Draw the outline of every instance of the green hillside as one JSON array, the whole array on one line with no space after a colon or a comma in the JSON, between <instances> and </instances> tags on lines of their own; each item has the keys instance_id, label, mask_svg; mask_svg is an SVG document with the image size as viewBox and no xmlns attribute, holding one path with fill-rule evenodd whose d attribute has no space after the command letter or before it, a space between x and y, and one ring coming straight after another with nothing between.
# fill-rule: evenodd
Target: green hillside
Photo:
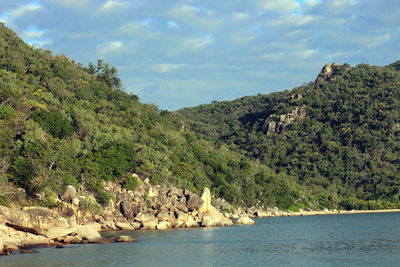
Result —
<instances>
[{"instance_id":1,"label":"green hillside","mask_svg":"<svg viewBox=\"0 0 400 267\"><path fill-rule=\"evenodd\" d=\"M189 189L197 193L205 187L210 187L215 197L222 197L235 205L250 206L254 205L277 206L285 209L311 205L305 197L296 202L301 196L306 195L303 187L298 185L293 178L282 173L278 174L258 161L248 159L240 153L230 151L227 146L216 146L211 142L184 128L184 124L172 113L160 110L152 104L141 104L137 96L123 91L115 68L101 60L85 67L62 55L54 55L49 51L32 48L21 40L16 33L1 24L0 29L0 204L9 205L15 202L22 202L18 188L24 188L28 202L50 206L54 205L51 196L61 191L68 185L93 192L99 203L105 204L110 197L103 189L102 180L113 180L119 182L129 189L135 187L138 181L128 173L137 173L141 179L149 178L153 184L163 183Z\"/></svg>"},{"instance_id":2,"label":"green hillside","mask_svg":"<svg viewBox=\"0 0 400 267\"><path fill-rule=\"evenodd\" d=\"M287 91L270 94L245 97L232 101L217 102L192 108L186 108L177 112L190 129L218 145L225 145L232 149L264 164L279 173L284 173L295 178L296 182L310 190L309 198L321 206L366 209L399 207L400 181L400 61L387 66L381 67L362 64L352 68L346 64L337 67L333 73L324 79Z\"/></svg>"}]
</instances>

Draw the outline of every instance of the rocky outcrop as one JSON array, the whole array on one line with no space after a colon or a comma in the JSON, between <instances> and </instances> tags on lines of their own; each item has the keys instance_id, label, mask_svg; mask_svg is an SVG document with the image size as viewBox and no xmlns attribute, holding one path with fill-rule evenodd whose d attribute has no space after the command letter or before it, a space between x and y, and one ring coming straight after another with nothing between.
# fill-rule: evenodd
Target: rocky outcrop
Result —
<instances>
[{"instance_id":1,"label":"rocky outcrop","mask_svg":"<svg viewBox=\"0 0 400 267\"><path fill-rule=\"evenodd\" d=\"M278 115L280 116L273 115L268 119L267 120L268 122L272 118L273 120L268 123L267 135L278 133L279 133L285 129L292 124L297 119L301 120L299 121L304 121L306 117L306 110L305 106L301 106L303 107L296 107L289 113L285 115Z\"/></svg>"},{"instance_id":2,"label":"rocky outcrop","mask_svg":"<svg viewBox=\"0 0 400 267\"><path fill-rule=\"evenodd\" d=\"M338 73L341 68L340 64L336 63L327 64L322 68L316 79L314 83L315 84L332 80L333 77Z\"/></svg>"},{"instance_id":3,"label":"rocky outcrop","mask_svg":"<svg viewBox=\"0 0 400 267\"><path fill-rule=\"evenodd\" d=\"M236 224L241 225L247 225L254 224L254 220L253 220L248 217L243 217L239 218L236 222Z\"/></svg>"}]
</instances>

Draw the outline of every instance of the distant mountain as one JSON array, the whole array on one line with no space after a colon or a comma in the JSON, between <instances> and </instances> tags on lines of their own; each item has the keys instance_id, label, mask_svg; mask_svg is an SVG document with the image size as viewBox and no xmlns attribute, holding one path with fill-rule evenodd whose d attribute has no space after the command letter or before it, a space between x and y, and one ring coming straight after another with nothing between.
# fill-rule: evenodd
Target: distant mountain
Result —
<instances>
[{"instance_id":1,"label":"distant mountain","mask_svg":"<svg viewBox=\"0 0 400 267\"><path fill-rule=\"evenodd\" d=\"M286 91L263 95L243 97L232 101L223 101L180 110L176 113L185 123L187 127L217 145L224 145L233 150L259 161L279 173L284 173L295 178L295 182L307 188L309 199L325 207L337 207L367 209L399 207L400 185L400 60L385 67L371 66L363 63L353 68L347 64L341 65L336 63L325 65L315 82Z\"/></svg>"}]
</instances>

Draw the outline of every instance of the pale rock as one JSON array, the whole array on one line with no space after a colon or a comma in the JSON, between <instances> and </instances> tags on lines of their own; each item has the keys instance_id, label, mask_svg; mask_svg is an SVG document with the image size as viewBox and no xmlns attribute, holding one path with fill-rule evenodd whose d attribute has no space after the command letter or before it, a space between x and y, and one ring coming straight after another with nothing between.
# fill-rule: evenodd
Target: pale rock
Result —
<instances>
[{"instance_id":1,"label":"pale rock","mask_svg":"<svg viewBox=\"0 0 400 267\"><path fill-rule=\"evenodd\" d=\"M168 221L170 216L169 215L168 211L164 209L162 209L158 212L157 217L158 221Z\"/></svg>"},{"instance_id":2,"label":"pale rock","mask_svg":"<svg viewBox=\"0 0 400 267\"><path fill-rule=\"evenodd\" d=\"M207 188L205 187L201 195L201 199L203 200L203 203L198 209L199 212L206 213L209 209L210 211L211 205L211 194L209 188Z\"/></svg>"},{"instance_id":3,"label":"pale rock","mask_svg":"<svg viewBox=\"0 0 400 267\"><path fill-rule=\"evenodd\" d=\"M76 190L73 186L69 185L68 185L66 189L61 194L61 200L68 202L71 202L74 197L76 197Z\"/></svg>"},{"instance_id":4,"label":"pale rock","mask_svg":"<svg viewBox=\"0 0 400 267\"><path fill-rule=\"evenodd\" d=\"M189 209L193 211L196 210L198 211L202 206L203 208L204 200L196 195L192 194L193 195L189 195L188 199L186 204Z\"/></svg>"},{"instance_id":5,"label":"pale rock","mask_svg":"<svg viewBox=\"0 0 400 267\"><path fill-rule=\"evenodd\" d=\"M77 235L83 239L87 239L90 242L97 242L101 240L102 240L101 236L97 230L96 231L97 227L93 227L93 225L84 225L80 226L77 226L75 232Z\"/></svg>"},{"instance_id":6,"label":"pale rock","mask_svg":"<svg viewBox=\"0 0 400 267\"><path fill-rule=\"evenodd\" d=\"M148 193L148 197L152 198L150 197L156 197L158 196L158 192L157 190L153 190L152 186L150 186L149 189Z\"/></svg>"},{"instance_id":7,"label":"pale rock","mask_svg":"<svg viewBox=\"0 0 400 267\"><path fill-rule=\"evenodd\" d=\"M197 227L198 225L197 223L192 216L189 215L186 222L184 224L185 227L189 228L193 227Z\"/></svg>"},{"instance_id":8,"label":"pale rock","mask_svg":"<svg viewBox=\"0 0 400 267\"><path fill-rule=\"evenodd\" d=\"M214 217L208 216L203 216L201 224L204 227L214 227L218 225L219 225L220 221Z\"/></svg>"},{"instance_id":9,"label":"pale rock","mask_svg":"<svg viewBox=\"0 0 400 267\"><path fill-rule=\"evenodd\" d=\"M171 228L171 223L166 221L164 221L159 223L158 223L156 227L156 229L161 230L165 230Z\"/></svg>"},{"instance_id":10,"label":"pale rock","mask_svg":"<svg viewBox=\"0 0 400 267\"><path fill-rule=\"evenodd\" d=\"M248 217L243 217L239 218L236 222L236 224L241 225L247 225L254 224L254 220L253 220Z\"/></svg>"},{"instance_id":11,"label":"pale rock","mask_svg":"<svg viewBox=\"0 0 400 267\"><path fill-rule=\"evenodd\" d=\"M134 228L130 223L118 222L116 222L115 225L122 230L126 230L128 231L135 230L135 226Z\"/></svg>"},{"instance_id":12,"label":"pale rock","mask_svg":"<svg viewBox=\"0 0 400 267\"><path fill-rule=\"evenodd\" d=\"M257 210L255 214L257 216L255 217L262 218L268 217L268 213L260 210Z\"/></svg>"},{"instance_id":13,"label":"pale rock","mask_svg":"<svg viewBox=\"0 0 400 267\"><path fill-rule=\"evenodd\" d=\"M61 238L59 237L64 237L71 234L71 233L75 232L76 229L74 228L55 227L54 227L50 229L44 234L49 238L52 239Z\"/></svg>"},{"instance_id":14,"label":"pale rock","mask_svg":"<svg viewBox=\"0 0 400 267\"><path fill-rule=\"evenodd\" d=\"M131 224L134 229L135 230L136 230L140 229L141 225L141 223L137 222L131 222Z\"/></svg>"},{"instance_id":15,"label":"pale rock","mask_svg":"<svg viewBox=\"0 0 400 267\"><path fill-rule=\"evenodd\" d=\"M6 244L4 244L4 249L3 249L6 253L7 255L20 249L19 248L17 245L8 243Z\"/></svg>"},{"instance_id":16,"label":"pale rock","mask_svg":"<svg viewBox=\"0 0 400 267\"><path fill-rule=\"evenodd\" d=\"M74 197L72 200L72 205L75 207L79 207L80 202L79 199L80 198Z\"/></svg>"},{"instance_id":17,"label":"pale rock","mask_svg":"<svg viewBox=\"0 0 400 267\"><path fill-rule=\"evenodd\" d=\"M142 228L140 229L147 230L155 230L157 226L157 219L154 218L154 220L144 222L143 224L142 222Z\"/></svg>"},{"instance_id":18,"label":"pale rock","mask_svg":"<svg viewBox=\"0 0 400 267\"><path fill-rule=\"evenodd\" d=\"M177 220L176 221L176 225L180 227L181 227L187 222L188 218L189 215L185 213L181 212L178 212Z\"/></svg>"},{"instance_id":19,"label":"pale rock","mask_svg":"<svg viewBox=\"0 0 400 267\"><path fill-rule=\"evenodd\" d=\"M130 236L128 235L123 235L119 236L115 238L115 242L136 242L136 240Z\"/></svg>"},{"instance_id":20,"label":"pale rock","mask_svg":"<svg viewBox=\"0 0 400 267\"><path fill-rule=\"evenodd\" d=\"M240 215L239 217L239 214L235 213L232 213L230 217L233 219L239 219Z\"/></svg>"}]
</instances>

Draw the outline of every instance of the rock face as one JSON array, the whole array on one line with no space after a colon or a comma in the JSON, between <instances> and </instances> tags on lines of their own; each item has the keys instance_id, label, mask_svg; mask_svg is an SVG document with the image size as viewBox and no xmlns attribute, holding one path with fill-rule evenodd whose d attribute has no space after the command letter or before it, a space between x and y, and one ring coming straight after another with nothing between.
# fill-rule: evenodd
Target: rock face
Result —
<instances>
[{"instance_id":1,"label":"rock face","mask_svg":"<svg viewBox=\"0 0 400 267\"><path fill-rule=\"evenodd\" d=\"M198 209L199 212L205 213L211 209L211 194L209 189L208 188L204 188L202 193L201 198L203 201L203 203Z\"/></svg>"},{"instance_id":2,"label":"rock face","mask_svg":"<svg viewBox=\"0 0 400 267\"><path fill-rule=\"evenodd\" d=\"M322 83L320 82L330 81L334 75L336 75L339 71L341 67L340 64L336 63L327 64L323 67L316 79L314 83L315 84Z\"/></svg>"},{"instance_id":3,"label":"rock face","mask_svg":"<svg viewBox=\"0 0 400 267\"><path fill-rule=\"evenodd\" d=\"M141 205L133 203L133 202L124 201L120 204L122 215L128 219L134 219L137 214L141 211Z\"/></svg>"},{"instance_id":4,"label":"rock face","mask_svg":"<svg viewBox=\"0 0 400 267\"><path fill-rule=\"evenodd\" d=\"M305 106L301 106L303 107L297 107L292 110L289 114L276 116L277 115L273 115L269 118L273 117L274 121L269 122L268 126L267 135L278 133L279 133L286 128L292 124L297 118L301 121L304 121L306 117L306 110ZM278 120L275 119L277 118Z\"/></svg>"},{"instance_id":5,"label":"rock face","mask_svg":"<svg viewBox=\"0 0 400 267\"><path fill-rule=\"evenodd\" d=\"M203 207L204 201L204 200L196 195L192 194L188 196L187 203L187 207L192 211L196 210L197 211L201 208Z\"/></svg>"},{"instance_id":6,"label":"rock face","mask_svg":"<svg viewBox=\"0 0 400 267\"><path fill-rule=\"evenodd\" d=\"M61 200L65 201L66 202L71 202L74 197L75 199L76 195L76 190L73 186L69 185L67 187L61 195Z\"/></svg>"}]
</instances>

